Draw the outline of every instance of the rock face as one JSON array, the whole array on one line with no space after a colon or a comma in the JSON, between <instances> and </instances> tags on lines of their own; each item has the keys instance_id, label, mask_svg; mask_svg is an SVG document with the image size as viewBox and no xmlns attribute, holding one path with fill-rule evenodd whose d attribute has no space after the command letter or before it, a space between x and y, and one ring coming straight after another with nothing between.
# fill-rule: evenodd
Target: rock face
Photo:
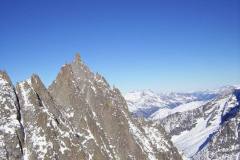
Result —
<instances>
[{"instance_id":1,"label":"rock face","mask_svg":"<svg viewBox=\"0 0 240 160\"><path fill-rule=\"evenodd\" d=\"M1 109L0 144L0 159L28 159L32 160L39 159L52 159L61 160L70 159L74 160L83 159L103 160L108 159L121 159L125 160L130 159L142 160L147 159L173 159L175 160L182 159L176 148L173 145L169 137L161 126L142 120L132 118L129 113L127 105L119 90L111 87L101 75L92 73L86 65L82 61L78 54L73 62L62 67L62 68L56 79L47 90L38 76L34 75L28 80L21 82L16 85L16 91L10 80L5 72L0 72L0 105Z\"/></svg>"},{"instance_id":2,"label":"rock face","mask_svg":"<svg viewBox=\"0 0 240 160\"><path fill-rule=\"evenodd\" d=\"M0 159L20 159L23 155L22 145L23 139L23 132L22 127L20 123L20 119L18 99L15 93L15 90L8 76L5 72L0 72Z\"/></svg>"},{"instance_id":3,"label":"rock face","mask_svg":"<svg viewBox=\"0 0 240 160\"><path fill-rule=\"evenodd\" d=\"M42 83L38 76L34 75L28 80L20 83L16 85L17 93L19 99L21 118L21 122L24 129L25 136L24 137L23 149L24 159L65 159L69 158L76 159L84 159L85 157L80 141L78 137L68 122L67 118L62 115L58 107L54 102L47 90Z\"/></svg>"},{"instance_id":4,"label":"rock face","mask_svg":"<svg viewBox=\"0 0 240 160\"><path fill-rule=\"evenodd\" d=\"M161 140L152 139L148 135L141 125L140 125L130 117L127 107L127 105L119 90L115 88L112 89L103 77L98 74L93 74L78 56L77 56L72 64L68 64L63 67L56 79L49 89L50 92L58 104L64 108L60 110L68 109L65 111L70 115L69 119L77 131L85 133L85 137L89 137L84 144L84 148L89 148L87 153L95 159L174 159L180 159L180 157L176 150L166 136L164 132L159 132L162 136ZM158 142L162 145L159 145L155 142Z\"/></svg>"}]
</instances>

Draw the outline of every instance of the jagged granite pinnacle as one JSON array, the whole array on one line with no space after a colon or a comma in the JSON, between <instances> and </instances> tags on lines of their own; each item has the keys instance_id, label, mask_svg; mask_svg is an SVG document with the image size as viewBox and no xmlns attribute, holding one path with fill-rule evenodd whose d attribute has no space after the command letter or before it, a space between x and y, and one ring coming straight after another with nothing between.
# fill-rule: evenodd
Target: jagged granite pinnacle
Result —
<instances>
[{"instance_id":1,"label":"jagged granite pinnacle","mask_svg":"<svg viewBox=\"0 0 240 160\"><path fill-rule=\"evenodd\" d=\"M94 158L103 157L98 159L157 159L163 156L170 158L175 156L176 159L180 158L175 148L172 145L172 150L167 152L161 151L161 148L156 148L155 144L150 140L141 127L137 125L137 122L130 117L125 100L118 89L112 89L107 82L104 77L99 74L92 73L86 65L82 63L81 64L74 62L71 64L65 65L61 70L54 83L48 88L51 94L60 106L68 106L69 111L75 111L71 119L71 124L77 129L81 128L88 131L93 134L94 139L86 143L86 147L91 149L88 154L93 155ZM115 146L102 149L97 155L90 151L94 150L98 151L98 147L91 147L97 143L107 146ZM162 143L161 140L157 143ZM149 147L147 150L146 145ZM81 127L78 125L84 125Z\"/></svg>"},{"instance_id":2,"label":"jagged granite pinnacle","mask_svg":"<svg viewBox=\"0 0 240 160\"><path fill-rule=\"evenodd\" d=\"M91 159L95 160L116 159L129 160L134 159L138 160L151 159L175 159L173 160L183 159L171 142L169 137L161 126L157 126L152 123L148 123L134 119L130 116L126 102L120 92L117 88L111 88L103 76L92 73L88 67L83 63L78 53L73 62L62 67L61 70L53 84L47 89L37 75L33 75L30 79L16 84L16 93L15 88L6 77L6 73L0 75L0 81L1 122L0 135L0 159L28 159L32 160L39 159L58 159L62 160L69 159L75 160L82 159Z\"/></svg>"},{"instance_id":3,"label":"jagged granite pinnacle","mask_svg":"<svg viewBox=\"0 0 240 160\"><path fill-rule=\"evenodd\" d=\"M77 63L80 63L81 61L81 57L79 52L77 53L76 53L74 61Z\"/></svg>"}]
</instances>

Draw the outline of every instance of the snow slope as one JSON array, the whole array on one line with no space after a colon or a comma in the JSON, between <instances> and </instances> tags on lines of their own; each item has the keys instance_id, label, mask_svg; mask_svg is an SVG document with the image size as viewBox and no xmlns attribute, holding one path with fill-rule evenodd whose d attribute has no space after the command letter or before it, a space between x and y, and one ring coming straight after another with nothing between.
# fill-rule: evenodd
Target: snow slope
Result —
<instances>
[{"instance_id":1,"label":"snow slope","mask_svg":"<svg viewBox=\"0 0 240 160\"><path fill-rule=\"evenodd\" d=\"M181 93L159 94L148 90L146 91L139 91L131 92L125 95L131 112L136 116L143 116L149 120L153 120L157 124L162 125L170 136L172 136L172 141L179 151L179 152L184 154L185 159L227 159L225 158L236 159L236 154L240 154L240 149L239 126L236 116L239 111L239 99L235 92L239 89L239 85L234 86L225 86L217 89L200 92L186 93ZM227 144L220 145L217 139L223 139L221 140ZM233 126L229 127L229 122Z\"/></svg>"},{"instance_id":2,"label":"snow slope","mask_svg":"<svg viewBox=\"0 0 240 160\"><path fill-rule=\"evenodd\" d=\"M240 111L234 108L239 105L239 103L235 95L232 92L231 94L223 95L209 102L199 106L190 110L182 111L174 113L159 121L160 124L163 125L167 132L172 136L172 140L175 146L181 151L189 158L190 158L199 152L208 144L218 131L218 130L222 129L222 124L230 119L233 111L238 112ZM195 159L202 159L199 157Z\"/></svg>"},{"instance_id":3,"label":"snow slope","mask_svg":"<svg viewBox=\"0 0 240 160\"><path fill-rule=\"evenodd\" d=\"M160 109L153 114L152 114L150 118L154 120L157 120L162 119L168 116L169 115L179 112L184 112L186 111L195 109L207 103L209 101L194 101L192 102L187 103L183 104L182 104L172 109L166 108L164 108Z\"/></svg>"}]
</instances>

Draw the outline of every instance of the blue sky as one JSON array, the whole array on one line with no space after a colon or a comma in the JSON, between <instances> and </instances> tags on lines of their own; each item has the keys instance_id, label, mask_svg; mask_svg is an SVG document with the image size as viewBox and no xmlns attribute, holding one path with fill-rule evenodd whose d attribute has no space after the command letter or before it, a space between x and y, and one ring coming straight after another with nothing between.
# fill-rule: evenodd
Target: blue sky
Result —
<instances>
[{"instance_id":1,"label":"blue sky","mask_svg":"<svg viewBox=\"0 0 240 160\"><path fill-rule=\"evenodd\" d=\"M143 1L86 1L40 0L36 1L2 0L0 4L0 69L6 70L14 82L26 79L33 73L38 73L47 86L53 81L63 64L72 60L76 52L80 52L84 60L93 71L97 71L104 75L110 84L114 84L124 92L132 90L149 88L156 91L185 91L212 88L224 85L235 84L240 84L240 0L234 0L159 0L153 1L149 0Z\"/></svg>"}]
</instances>

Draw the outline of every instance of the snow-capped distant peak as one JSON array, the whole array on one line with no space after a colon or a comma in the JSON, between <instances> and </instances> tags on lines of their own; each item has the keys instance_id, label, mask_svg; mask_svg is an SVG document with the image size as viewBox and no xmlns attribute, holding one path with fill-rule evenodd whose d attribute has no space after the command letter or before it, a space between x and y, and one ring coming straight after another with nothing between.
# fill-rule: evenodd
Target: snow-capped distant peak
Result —
<instances>
[{"instance_id":1,"label":"snow-capped distant peak","mask_svg":"<svg viewBox=\"0 0 240 160\"><path fill-rule=\"evenodd\" d=\"M126 101L127 101L130 112L131 112L139 116L149 117L147 116L149 116L160 108L163 108L167 106L166 102L156 93L150 90L145 90L141 91L135 91L127 93L125 96Z\"/></svg>"}]
</instances>

